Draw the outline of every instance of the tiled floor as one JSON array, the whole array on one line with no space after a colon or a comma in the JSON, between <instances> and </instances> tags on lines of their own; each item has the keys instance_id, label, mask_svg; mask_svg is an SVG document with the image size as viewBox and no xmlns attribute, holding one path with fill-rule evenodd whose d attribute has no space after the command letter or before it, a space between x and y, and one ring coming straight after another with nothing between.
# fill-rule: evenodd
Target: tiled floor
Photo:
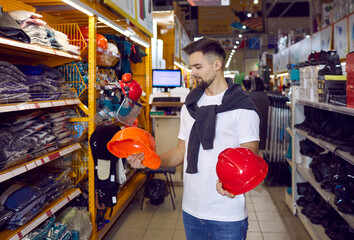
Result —
<instances>
[{"instance_id":1,"label":"tiled floor","mask_svg":"<svg viewBox=\"0 0 354 240\"><path fill-rule=\"evenodd\" d=\"M150 205L149 199L145 199L143 210L140 210L140 203L142 191L133 199L131 203L106 235L104 240L182 240L187 239L185 237L181 211L182 187L175 187L177 197L175 199L176 210L173 210L170 196L166 197L164 203L158 206ZM246 198L249 215L249 227L247 240L310 240L311 238L297 217L293 216L289 209L283 201L285 188L275 187L269 187L261 185L246 194Z\"/></svg>"}]
</instances>

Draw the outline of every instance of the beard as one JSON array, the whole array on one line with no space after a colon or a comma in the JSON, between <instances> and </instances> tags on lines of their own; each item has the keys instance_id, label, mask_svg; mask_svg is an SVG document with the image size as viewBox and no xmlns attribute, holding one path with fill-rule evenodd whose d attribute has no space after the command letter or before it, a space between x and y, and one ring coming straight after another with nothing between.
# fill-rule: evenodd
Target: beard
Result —
<instances>
[{"instance_id":1,"label":"beard","mask_svg":"<svg viewBox=\"0 0 354 240\"><path fill-rule=\"evenodd\" d=\"M197 78L200 80L198 81L197 82L197 86L198 86L204 89L208 88L213 82L216 76L215 75L214 73L213 77L209 78L209 79L204 81L202 78Z\"/></svg>"}]
</instances>

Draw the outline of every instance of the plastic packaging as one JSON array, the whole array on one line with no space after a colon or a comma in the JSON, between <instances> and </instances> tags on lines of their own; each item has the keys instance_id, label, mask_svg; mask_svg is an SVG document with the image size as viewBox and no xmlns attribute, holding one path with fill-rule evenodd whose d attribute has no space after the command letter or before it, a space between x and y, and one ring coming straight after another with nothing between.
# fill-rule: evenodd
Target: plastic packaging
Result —
<instances>
[{"instance_id":1,"label":"plastic packaging","mask_svg":"<svg viewBox=\"0 0 354 240\"><path fill-rule=\"evenodd\" d=\"M68 208L63 211L57 218L58 222L62 223L67 225L68 229L78 231L80 236L80 240L88 240L90 237L92 233L92 225L90 219L90 213L84 210L79 209L75 207L73 208L68 207Z\"/></svg>"},{"instance_id":2,"label":"plastic packaging","mask_svg":"<svg viewBox=\"0 0 354 240\"><path fill-rule=\"evenodd\" d=\"M143 106L139 103L132 100L128 98L124 98L123 103L122 101L121 105L116 114L117 116L117 120L122 123L123 123L128 126L132 126L135 120L139 114L142 107Z\"/></svg>"}]
</instances>

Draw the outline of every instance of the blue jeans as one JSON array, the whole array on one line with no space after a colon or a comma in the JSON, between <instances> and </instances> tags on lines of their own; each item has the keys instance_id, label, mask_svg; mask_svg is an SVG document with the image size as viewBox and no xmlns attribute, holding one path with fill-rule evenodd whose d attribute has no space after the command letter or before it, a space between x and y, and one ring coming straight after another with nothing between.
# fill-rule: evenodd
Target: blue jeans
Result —
<instances>
[{"instance_id":1,"label":"blue jeans","mask_svg":"<svg viewBox=\"0 0 354 240\"><path fill-rule=\"evenodd\" d=\"M229 222L219 221L205 220L197 218L183 211L183 221L187 240L245 240L246 238L248 226L248 218L240 221Z\"/></svg>"}]
</instances>

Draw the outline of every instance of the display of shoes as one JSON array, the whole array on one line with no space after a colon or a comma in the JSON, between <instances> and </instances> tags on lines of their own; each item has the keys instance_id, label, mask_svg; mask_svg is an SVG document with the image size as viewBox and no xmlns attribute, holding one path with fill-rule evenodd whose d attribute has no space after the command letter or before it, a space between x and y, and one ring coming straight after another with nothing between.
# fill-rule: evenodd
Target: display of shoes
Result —
<instances>
[{"instance_id":1,"label":"display of shoes","mask_svg":"<svg viewBox=\"0 0 354 240\"><path fill-rule=\"evenodd\" d=\"M337 51L328 51L326 56L325 57L325 66L321 69L320 69L318 73L319 79L325 75L343 75L342 69L339 56L336 52Z\"/></svg>"}]
</instances>

